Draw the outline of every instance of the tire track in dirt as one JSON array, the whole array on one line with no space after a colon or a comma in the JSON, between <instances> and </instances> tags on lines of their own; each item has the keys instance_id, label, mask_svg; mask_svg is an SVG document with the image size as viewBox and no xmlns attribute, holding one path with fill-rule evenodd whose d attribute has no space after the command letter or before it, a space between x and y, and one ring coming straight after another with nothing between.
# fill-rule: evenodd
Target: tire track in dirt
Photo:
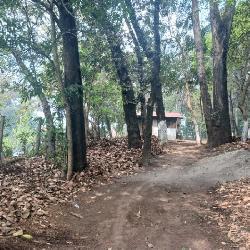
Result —
<instances>
[{"instance_id":1,"label":"tire track in dirt","mask_svg":"<svg viewBox=\"0 0 250 250\"><path fill-rule=\"evenodd\" d=\"M143 197L139 195L140 190L142 190L144 185L139 185L139 186L135 188L132 192L128 193L129 197L125 199L120 199L119 202L120 203L117 208L116 214L116 218L115 218L112 230L112 236L111 240L113 244L114 249L125 249L126 245L126 244L123 239L124 232L124 228L127 223L127 219L126 219L128 211L130 210L130 206L132 202L140 200Z\"/></svg>"}]
</instances>

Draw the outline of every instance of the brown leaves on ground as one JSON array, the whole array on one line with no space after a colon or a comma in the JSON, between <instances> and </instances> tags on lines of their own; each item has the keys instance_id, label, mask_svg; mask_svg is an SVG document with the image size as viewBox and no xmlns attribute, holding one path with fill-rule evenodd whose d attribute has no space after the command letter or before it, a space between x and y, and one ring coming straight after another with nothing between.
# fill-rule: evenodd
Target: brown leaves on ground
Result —
<instances>
[{"instance_id":1,"label":"brown leaves on ground","mask_svg":"<svg viewBox=\"0 0 250 250\"><path fill-rule=\"evenodd\" d=\"M248 142L237 141L229 143L224 144L219 146L212 149L212 152L223 153L241 149L250 150L250 140L246 141Z\"/></svg>"},{"instance_id":2,"label":"brown leaves on ground","mask_svg":"<svg viewBox=\"0 0 250 250\"><path fill-rule=\"evenodd\" d=\"M111 181L111 178L132 174L142 166L139 165L141 154L141 149L127 149L127 139L122 138L109 140L105 139L97 141L93 141L88 149L88 158L89 166L85 171L74 176L73 180L67 182L62 176L62 171L52 164L48 162L43 158L35 158L15 160L9 164L2 165L0 168L0 235L14 235L20 229L20 225L33 216L32 223L37 223L37 226L45 228L49 226L47 219L48 213L48 206L52 204L62 203L73 198L79 190L84 191L91 189L94 185L102 185ZM153 138L152 149L152 153L155 155L162 153L162 149L158 144L157 138Z\"/></svg>"},{"instance_id":3,"label":"brown leaves on ground","mask_svg":"<svg viewBox=\"0 0 250 250\"><path fill-rule=\"evenodd\" d=\"M211 207L212 213L211 219L216 221L223 231L227 233L228 237L233 243L237 247L241 247L241 249L250 249L250 185L250 179L248 178L237 181L229 182L219 186L215 191L215 204Z\"/></svg>"}]
</instances>

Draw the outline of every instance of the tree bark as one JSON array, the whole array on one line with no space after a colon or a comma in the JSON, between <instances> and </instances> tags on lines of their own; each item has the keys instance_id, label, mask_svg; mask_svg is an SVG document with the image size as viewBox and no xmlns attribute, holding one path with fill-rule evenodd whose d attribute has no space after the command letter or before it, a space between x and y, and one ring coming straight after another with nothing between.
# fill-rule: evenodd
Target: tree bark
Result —
<instances>
[{"instance_id":1,"label":"tree bark","mask_svg":"<svg viewBox=\"0 0 250 250\"><path fill-rule=\"evenodd\" d=\"M142 157L142 161L144 165L148 165L151 157L151 143L153 115L154 104L156 104L156 111L158 119L158 130L160 141L161 143L165 143L167 139L167 127L165 117L165 111L163 103L162 92L162 86L160 80L160 76L161 58L160 60L161 52L160 46L161 44L160 40L159 27L159 23L160 1L156 0L154 2L153 26L154 42L154 46L153 55L151 58L152 65L151 72L151 91L150 98L147 105L146 127L145 131L144 142ZM134 23L138 22L134 19ZM148 52L149 55L152 52Z\"/></svg>"},{"instance_id":2,"label":"tree bark","mask_svg":"<svg viewBox=\"0 0 250 250\"><path fill-rule=\"evenodd\" d=\"M38 118L37 130L36 139L35 151L35 155L38 156L40 152L41 138L41 132L42 122L42 118Z\"/></svg>"},{"instance_id":3,"label":"tree bark","mask_svg":"<svg viewBox=\"0 0 250 250\"><path fill-rule=\"evenodd\" d=\"M144 134L144 140L142 154L142 163L144 166L148 166L150 162L151 156L151 140L152 134L153 116L154 104L155 102L152 87L151 88L151 94L149 99L147 103L147 109L146 122Z\"/></svg>"},{"instance_id":4,"label":"tree bark","mask_svg":"<svg viewBox=\"0 0 250 250\"><path fill-rule=\"evenodd\" d=\"M166 141L166 131L165 110L163 102L162 91L162 86L160 80L160 76L161 58L160 60L161 52L161 42L159 30L159 20L160 6L161 0L155 0L153 3L154 7L153 14L153 25L152 29L154 42L152 49L149 45L148 40L145 33L140 26L133 6L131 0L125 0L126 5L128 9L128 13L139 43L143 50L147 58L151 63L152 66L151 71L151 84L153 84L151 91L153 90L152 96L150 102L156 105L156 111L158 119L158 123L159 137L163 143ZM165 128L162 131L159 127ZM146 120L149 120L147 116ZM146 149L149 147L143 147Z\"/></svg>"},{"instance_id":5,"label":"tree bark","mask_svg":"<svg viewBox=\"0 0 250 250\"><path fill-rule=\"evenodd\" d=\"M63 86L65 101L67 130L68 150L68 166L67 179L71 178L73 173L81 171L87 166L86 151L86 144L84 120L83 107L83 95L79 56L76 23L75 18L71 4L69 0L63 0L57 3L59 14L59 27L62 33L63 45L63 53L64 75Z\"/></svg>"},{"instance_id":6,"label":"tree bark","mask_svg":"<svg viewBox=\"0 0 250 250\"><path fill-rule=\"evenodd\" d=\"M128 69L124 55L121 49L121 45L118 37L111 24L106 20L105 25L106 35L110 48L112 56L113 62L115 66L122 90L123 106L124 113L125 117L125 121L127 126L128 140L128 148L141 148L141 138L140 133L136 111L136 102L135 98L132 84L131 79L128 72Z\"/></svg>"},{"instance_id":7,"label":"tree bark","mask_svg":"<svg viewBox=\"0 0 250 250\"><path fill-rule=\"evenodd\" d=\"M144 57L142 52L138 41L135 35L129 20L126 17L126 23L129 29L129 33L130 33L133 43L135 47L135 52L137 59L137 71L138 79L140 90L138 98L140 103L141 114L142 134L143 137L145 128L146 110L146 105L145 96L146 84L144 70Z\"/></svg>"},{"instance_id":8,"label":"tree bark","mask_svg":"<svg viewBox=\"0 0 250 250\"><path fill-rule=\"evenodd\" d=\"M62 92L63 90L63 81L62 74L61 70L59 57L58 53L57 38L57 34L56 30L55 21L54 21L52 13L50 13L51 29L51 34L52 46L53 62L55 70L57 80L60 86Z\"/></svg>"},{"instance_id":9,"label":"tree bark","mask_svg":"<svg viewBox=\"0 0 250 250\"><path fill-rule=\"evenodd\" d=\"M0 116L0 163L2 162L3 148L3 136L4 128L5 120L5 116L1 115Z\"/></svg>"},{"instance_id":10,"label":"tree bark","mask_svg":"<svg viewBox=\"0 0 250 250\"><path fill-rule=\"evenodd\" d=\"M185 83L186 95L186 101L187 107L191 114L191 119L193 123L195 131L196 140L196 144L199 145L201 144L201 139L199 130L199 126L197 121L197 117L194 110L193 109L192 99L191 96L189 87L188 82Z\"/></svg>"},{"instance_id":11,"label":"tree bark","mask_svg":"<svg viewBox=\"0 0 250 250\"><path fill-rule=\"evenodd\" d=\"M221 17L218 6L218 2L211 0L210 5L210 17L212 34L213 48L213 122L213 133L212 146L216 146L232 141L229 111L228 95L227 82L227 57L233 16L235 11L235 3L227 3L225 9L225 14Z\"/></svg>"},{"instance_id":12,"label":"tree bark","mask_svg":"<svg viewBox=\"0 0 250 250\"><path fill-rule=\"evenodd\" d=\"M153 73L152 71L153 76L152 76L154 83L155 100L156 104L156 111L158 119L158 121L164 121L165 123L165 110L163 102L162 89L162 85L160 81L161 58L161 41L159 29L159 22L160 4L161 0L155 0L154 3L153 29L154 39L154 52L152 60L153 62Z\"/></svg>"},{"instance_id":13,"label":"tree bark","mask_svg":"<svg viewBox=\"0 0 250 250\"><path fill-rule=\"evenodd\" d=\"M212 145L213 139L212 115L213 110L212 108L212 104L210 96L208 90L205 67L204 50L203 45L200 24L199 13L198 0L192 0L192 15L193 29L196 51L196 56L198 71L198 82L199 80L201 94L203 111L204 115L207 133L208 141L208 145Z\"/></svg>"}]
</instances>

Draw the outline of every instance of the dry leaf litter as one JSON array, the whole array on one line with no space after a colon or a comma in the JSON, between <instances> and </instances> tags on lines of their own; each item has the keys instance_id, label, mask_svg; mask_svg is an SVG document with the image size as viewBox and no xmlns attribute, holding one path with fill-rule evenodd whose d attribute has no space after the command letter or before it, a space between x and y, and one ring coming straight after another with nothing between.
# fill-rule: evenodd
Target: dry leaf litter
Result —
<instances>
[{"instance_id":1,"label":"dry leaf litter","mask_svg":"<svg viewBox=\"0 0 250 250\"><path fill-rule=\"evenodd\" d=\"M93 186L100 185L111 182L113 177L132 174L140 168L141 149L127 149L127 140L123 138L109 140L105 139L97 141L91 141L87 154L89 166L87 170L74 176L72 180L68 182L62 176L62 171L54 165L48 162L43 158L34 158L14 160L10 163L0 167L0 236L14 235L25 235L20 225L32 217L32 222L36 221L38 225L45 228L49 226L48 218L48 206L52 204L62 203L72 199L72 198L79 190L84 191L90 190ZM157 155L162 153L162 149L159 145L157 138L154 137L152 141L152 154Z\"/></svg>"},{"instance_id":2,"label":"dry leaf litter","mask_svg":"<svg viewBox=\"0 0 250 250\"><path fill-rule=\"evenodd\" d=\"M222 230L222 231L226 233L228 237L233 244L234 247L242 249L250 249L250 178L246 178L238 181L228 182L216 188L213 194L215 198L215 202L211 208L212 214L210 217L210 219L216 222Z\"/></svg>"}]
</instances>

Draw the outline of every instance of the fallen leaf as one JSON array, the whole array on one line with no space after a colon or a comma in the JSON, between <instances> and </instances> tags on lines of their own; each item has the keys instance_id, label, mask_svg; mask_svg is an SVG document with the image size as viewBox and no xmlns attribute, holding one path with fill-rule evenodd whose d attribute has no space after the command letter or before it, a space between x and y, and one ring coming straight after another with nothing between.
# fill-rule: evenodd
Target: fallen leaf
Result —
<instances>
[{"instance_id":1,"label":"fallen leaf","mask_svg":"<svg viewBox=\"0 0 250 250\"><path fill-rule=\"evenodd\" d=\"M27 234L23 234L23 235L20 236L24 238L26 238L24 239L31 240L33 237L31 235Z\"/></svg>"},{"instance_id":2,"label":"fallen leaf","mask_svg":"<svg viewBox=\"0 0 250 250\"><path fill-rule=\"evenodd\" d=\"M23 235L23 230L21 229L13 233L14 238L15 237Z\"/></svg>"}]
</instances>

